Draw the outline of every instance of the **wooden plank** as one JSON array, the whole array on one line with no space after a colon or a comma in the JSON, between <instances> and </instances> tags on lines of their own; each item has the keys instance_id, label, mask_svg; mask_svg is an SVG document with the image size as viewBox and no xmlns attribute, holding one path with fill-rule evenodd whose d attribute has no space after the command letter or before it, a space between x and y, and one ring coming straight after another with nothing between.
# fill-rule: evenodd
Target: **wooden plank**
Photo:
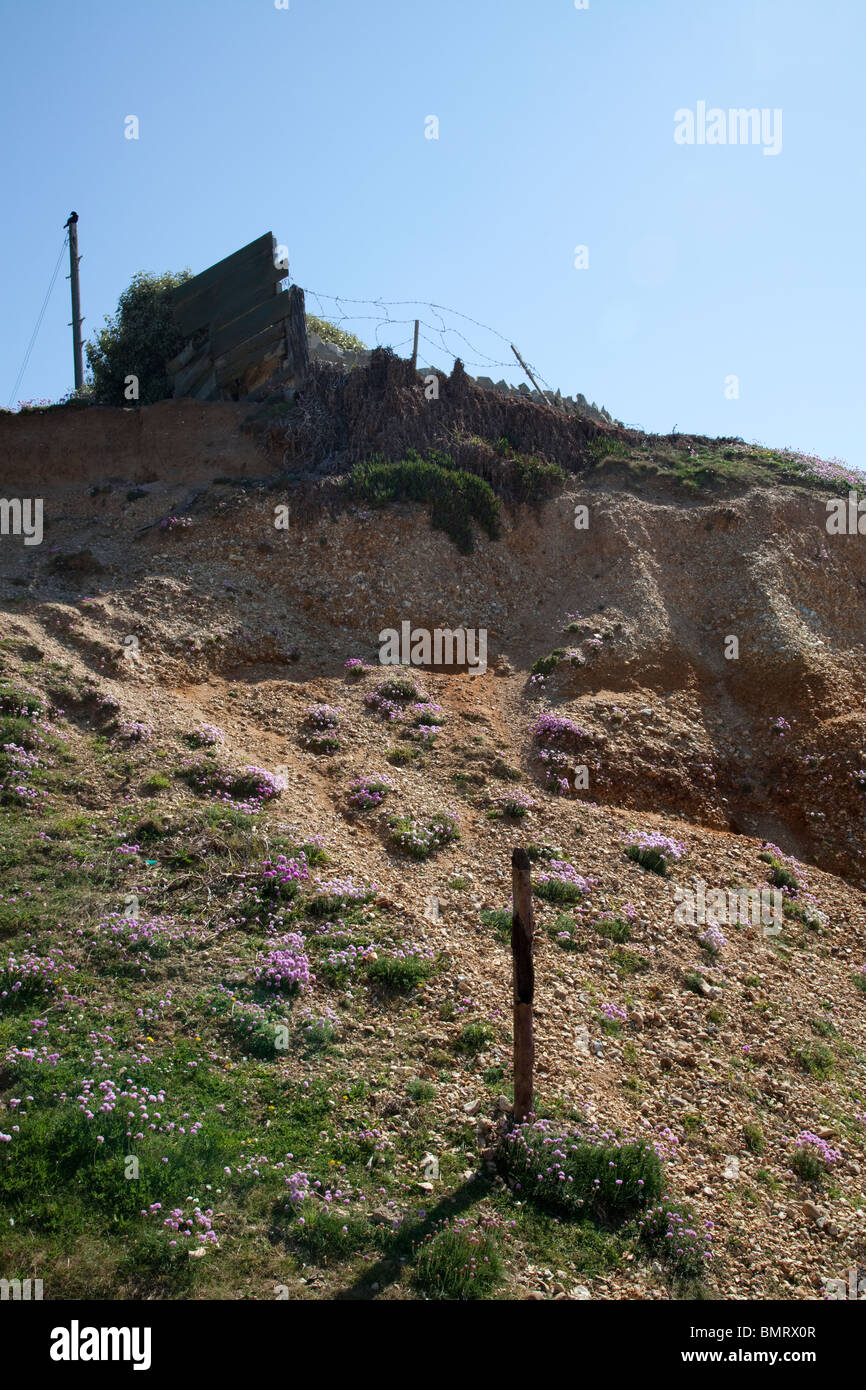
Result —
<instances>
[{"instance_id":1,"label":"wooden plank","mask_svg":"<svg viewBox=\"0 0 866 1390\"><path fill-rule=\"evenodd\" d=\"M279 293L279 272L268 271L260 274L255 283L245 279L235 284L227 285L224 292L215 305L213 314L209 321L211 331L224 327L265 300L273 300Z\"/></svg>"},{"instance_id":2,"label":"wooden plank","mask_svg":"<svg viewBox=\"0 0 866 1390\"><path fill-rule=\"evenodd\" d=\"M285 354L285 336L281 325L268 327L264 332L250 339L240 347L218 359L215 364L218 384L222 386L241 376L245 369L255 364Z\"/></svg>"},{"instance_id":3,"label":"wooden plank","mask_svg":"<svg viewBox=\"0 0 866 1390\"><path fill-rule=\"evenodd\" d=\"M277 285L284 275L267 260L263 260L211 286L202 293L173 311L175 323L184 336L190 336L202 328L209 328L216 323L223 324L251 308L263 299L274 296L277 292Z\"/></svg>"},{"instance_id":4,"label":"wooden plank","mask_svg":"<svg viewBox=\"0 0 866 1390\"><path fill-rule=\"evenodd\" d=\"M290 307L290 298L286 291L261 302L223 326L214 325L211 332L212 352L215 359L228 353L262 330L288 316Z\"/></svg>"},{"instance_id":5,"label":"wooden plank","mask_svg":"<svg viewBox=\"0 0 866 1390\"><path fill-rule=\"evenodd\" d=\"M218 395L218 390L215 371L211 370L189 394L190 398L198 400L207 400L216 399Z\"/></svg>"},{"instance_id":6,"label":"wooden plank","mask_svg":"<svg viewBox=\"0 0 866 1390\"><path fill-rule=\"evenodd\" d=\"M209 352L205 350L198 355L183 371L175 375L174 384L174 393L176 397L190 395L204 376L213 369L213 361Z\"/></svg>"},{"instance_id":7,"label":"wooden plank","mask_svg":"<svg viewBox=\"0 0 866 1390\"><path fill-rule=\"evenodd\" d=\"M261 260L269 260L273 264L276 247L276 243L272 233L268 232L205 270L176 288L172 292L172 305L177 308L227 276L233 276L250 262Z\"/></svg>"},{"instance_id":8,"label":"wooden plank","mask_svg":"<svg viewBox=\"0 0 866 1390\"><path fill-rule=\"evenodd\" d=\"M187 341L181 351L172 359L166 363L166 373L171 376L174 375L184 367L191 361L194 351L192 341Z\"/></svg>"}]
</instances>

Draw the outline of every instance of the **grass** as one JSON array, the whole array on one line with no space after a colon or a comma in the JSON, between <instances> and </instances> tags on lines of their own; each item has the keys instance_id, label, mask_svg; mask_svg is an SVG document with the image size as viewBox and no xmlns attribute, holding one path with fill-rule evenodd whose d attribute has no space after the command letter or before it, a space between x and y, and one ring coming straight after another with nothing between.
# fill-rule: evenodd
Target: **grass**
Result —
<instances>
[{"instance_id":1,"label":"grass","mask_svg":"<svg viewBox=\"0 0 866 1390\"><path fill-rule=\"evenodd\" d=\"M611 940L618 944L625 944L631 939L631 925L619 918L604 918L594 921L593 926L597 933L603 937Z\"/></svg>"},{"instance_id":2,"label":"grass","mask_svg":"<svg viewBox=\"0 0 866 1390\"><path fill-rule=\"evenodd\" d=\"M818 1042L808 1041L795 1048L793 1054L795 1062L801 1070L819 1080L825 1080L831 1076L835 1068L835 1060L833 1052L826 1044Z\"/></svg>"},{"instance_id":3,"label":"grass","mask_svg":"<svg viewBox=\"0 0 866 1390\"><path fill-rule=\"evenodd\" d=\"M618 948L611 953L611 963L620 975L628 977L651 970L651 962L641 954L624 948Z\"/></svg>"},{"instance_id":4,"label":"grass","mask_svg":"<svg viewBox=\"0 0 866 1390\"><path fill-rule=\"evenodd\" d=\"M759 1155L765 1150L765 1142L761 1126L754 1122L746 1122L743 1126L743 1136L746 1146L752 1154Z\"/></svg>"},{"instance_id":5,"label":"grass","mask_svg":"<svg viewBox=\"0 0 866 1390\"><path fill-rule=\"evenodd\" d=\"M510 943L512 926L512 912L507 909L482 909L480 915L482 924L493 931L499 940Z\"/></svg>"},{"instance_id":6,"label":"grass","mask_svg":"<svg viewBox=\"0 0 866 1390\"><path fill-rule=\"evenodd\" d=\"M459 1052L473 1056L485 1051L490 1045L493 1039L493 1032L489 1025L482 1022L470 1022L464 1024L455 1043L455 1049Z\"/></svg>"},{"instance_id":7,"label":"grass","mask_svg":"<svg viewBox=\"0 0 866 1390\"><path fill-rule=\"evenodd\" d=\"M416 988L428 978L433 968L432 962L424 957L412 955L380 955L370 962L367 968L367 979L390 993L407 993Z\"/></svg>"}]
</instances>

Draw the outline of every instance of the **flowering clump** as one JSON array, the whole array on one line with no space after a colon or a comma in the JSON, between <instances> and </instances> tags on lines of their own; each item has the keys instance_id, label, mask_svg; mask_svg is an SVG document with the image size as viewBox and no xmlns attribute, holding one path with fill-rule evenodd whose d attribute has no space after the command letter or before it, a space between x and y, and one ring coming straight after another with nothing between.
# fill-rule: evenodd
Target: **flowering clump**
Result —
<instances>
[{"instance_id":1,"label":"flowering clump","mask_svg":"<svg viewBox=\"0 0 866 1390\"><path fill-rule=\"evenodd\" d=\"M547 868L538 873L533 884L535 894L551 902L576 902L591 891L592 882L578 873L574 866L566 861L555 859L549 859Z\"/></svg>"},{"instance_id":2,"label":"flowering clump","mask_svg":"<svg viewBox=\"0 0 866 1390\"><path fill-rule=\"evenodd\" d=\"M323 880L319 877L315 881L314 893L307 899L306 908L311 917L328 917L349 907L356 906L371 900L380 889L377 884L356 883L350 876L343 879Z\"/></svg>"},{"instance_id":3,"label":"flowering clump","mask_svg":"<svg viewBox=\"0 0 866 1390\"><path fill-rule=\"evenodd\" d=\"M348 803L356 809L364 810L371 809L381 804L388 792L393 789L393 783L386 777L381 775L376 777L359 777L350 783Z\"/></svg>"},{"instance_id":4,"label":"flowering clump","mask_svg":"<svg viewBox=\"0 0 866 1390\"><path fill-rule=\"evenodd\" d=\"M656 832L628 831L623 838L626 842L626 854L628 858L646 868L663 876L667 874L669 864L678 862L686 853L686 846L673 839Z\"/></svg>"},{"instance_id":5,"label":"flowering clump","mask_svg":"<svg viewBox=\"0 0 866 1390\"><path fill-rule=\"evenodd\" d=\"M255 983L270 989L278 990L285 994L293 995L310 990L312 981L304 936L299 933L290 933L280 939L277 948L258 956L254 972Z\"/></svg>"},{"instance_id":6,"label":"flowering clump","mask_svg":"<svg viewBox=\"0 0 866 1390\"><path fill-rule=\"evenodd\" d=\"M109 943L123 956L144 956L150 959L163 958L168 954L171 946L195 935L194 929L181 927L171 916L156 916L149 918L126 917L118 913L107 916L96 927L98 938Z\"/></svg>"},{"instance_id":7,"label":"flowering clump","mask_svg":"<svg viewBox=\"0 0 866 1390\"><path fill-rule=\"evenodd\" d=\"M73 967L57 958L62 956L62 950L57 947L51 955L42 957L28 951L20 957L10 954L5 961L0 962L0 1001L17 998L24 999L51 992L61 981L62 973L71 971Z\"/></svg>"},{"instance_id":8,"label":"flowering clump","mask_svg":"<svg viewBox=\"0 0 866 1390\"><path fill-rule=\"evenodd\" d=\"M375 955L375 949L372 944L360 945L350 941L344 946L335 944L328 947L325 954L321 959L321 972L332 985L343 985L351 975L356 974L359 968L366 965ZM340 933L327 933L332 936Z\"/></svg>"},{"instance_id":9,"label":"flowering clump","mask_svg":"<svg viewBox=\"0 0 866 1390\"><path fill-rule=\"evenodd\" d=\"M575 772L573 761L582 744L595 741L595 737L591 732L580 727L570 719L548 713L539 717L531 727L531 732L538 746L536 756L543 770L546 784L555 793L567 795L572 791Z\"/></svg>"},{"instance_id":10,"label":"flowering clump","mask_svg":"<svg viewBox=\"0 0 866 1390\"><path fill-rule=\"evenodd\" d=\"M284 917L300 887L310 877L307 857L303 849L295 849L291 855L280 854L263 862L257 870L241 874L239 887L231 905L241 913L241 920L247 923L255 923L271 931L281 929Z\"/></svg>"},{"instance_id":11,"label":"flowering clump","mask_svg":"<svg viewBox=\"0 0 866 1390\"><path fill-rule=\"evenodd\" d=\"M337 1040L342 1026L342 1021L335 1011L325 1005L320 1005L316 1010L307 1005L300 1009L297 1020L297 1028L301 1039L308 1048L324 1050Z\"/></svg>"},{"instance_id":12,"label":"flowering clump","mask_svg":"<svg viewBox=\"0 0 866 1390\"><path fill-rule=\"evenodd\" d=\"M496 803L505 815L515 819L521 819L530 811L536 808L536 804L528 794L521 791L510 791L499 796Z\"/></svg>"},{"instance_id":13,"label":"flowering clump","mask_svg":"<svg viewBox=\"0 0 866 1390\"><path fill-rule=\"evenodd\" d=\"M117 732L120 737L131 742L149 742L155 732L153 726L145 721L133 720L120 720L117 725Z\"/></svg>"},{"instance_id":14,"label":"flowering clump","mask_svg":"<svg viewBox=\"0 0 866 1390\"><path fill-rule=\"evenodd\" d=\"M718 924L709 924L698 936L698 942L713 956L718 955L720 951L727 943L727 939Z\"/></svg>"},{"instance_id":15,"label":"flowering clump","mask_svg":"<svg viewBox=\"0 0 866 1390\"><path fill-rule=\"evenodd\" d=\"M791 730L791 724L781 716L777 716L771 723L770 728L771 733L780 738L785 737Z\"/></svg>"},{"instance_id":16,"label":"flowering clump","mask_svg":"<svg viewBox=\"0 0 866 1390\"><path fill-rule=\"evenodd\" d=\"M842 1159L842 1153L817 1135L810 1131L801 1131L794 1142L795 1146L790 1165L798 1175L806 1181L819 1182L826 1172Z\"/></svg>"},{"instance_id":17,"label":"flowering clump","mask_svg":"<svg viewBox=\"0 0 866 1390\"><path fill-rule=\"evenodd\" d=\"M359 658L350 658L344 664L344 669L348 676L355 678L362 676L367 669L364 662Z\"/></svg>"},{"instance_id":18,"label":"flowering clump","mask_svg":"<svg viewBox=\"0 0 866 1390\"><path fill-rule=\"evenodd\" d=\"M319 704L309 709L304 719L304 730L301 735L301 744L315 752L335 752L342 746L338 731L341 725L343 716L342 711L337 708L324 704Z\"/></svg>"},{"instance_id":19,"label":"flowering clump","mask_svg":"<svg viewBox=\"0 0 866 1390\"><path fill-rule=\"evenodd\" d=\"M400 717L406 705L412 702L424 702L428 698L411 675L406 677L392 677L378 683L365 697L365 704L386 720L393 721Z\"/></svg>"},{"instance_id":20,"label":"flowering clump","mask_svg":"<svg viewBox=\"0 0 866 1390\"><path fill-rule=\"evenodd\" d=\"M409 706L407 712L412 717L415 726L440 726L446 722L446 716L441 705L428 700L417 702Z\"/></svg>"},{"instance_id":21,"label":"flowering clump","mask_svg":"<svg viewBox=\"0 0 866 1390\"><path fill-rule=\"evenodd\" d=\"M190 527L192 523L191 517L181 517L171 516L160 521L160 528L171 532L180 529L185 529Z\"/></svg>"},{"instance_id":22,"label":"flowering clump","mask_svg":"<svg viewBox=\"0 0 866 1390\"><path fill-rule=\"evenodd\" d=\"M668 1197L653 1207L638 1222L640 1242L673 1273L691 1279L703 1273L712 1256L710 1245L713 1223L707 1219L701 1224L689 1208Z\"/></svg>"},{"instance_id":23,"label":"flowering clump","mask_svg":"<svg viewBox=\"0 0 866 1390\"><path fill-rule=\"evenodd\" d=\"M460 838L459 828L455 817L446 813L441 813L423 822L409 816L394 816L389 820L393 842L404 852L415 859L426 859L435 851Z\"/></svg>"},{"instance_id":24,"label":"flowering clump","mask_svg":"<svg viewBox=\"0 0 866 1390\"><path fill-rule=\"evenodd\" d=\"M194 747L207 748L215 747L224 742L225 734L219 727L211 724L201 724L189 737L189 741Z\"/></svg>"},{"instance_id":25,"label":"flowering clump","mask_svg":"<svg viewBox=\"0 0 866 1390\"><path fill-rule=\"evenodd\" d=\"M417 1249L412 1281L419 1292L432 1299L467 1300L485 1297L502 1282L503 1269L495 1233L497 1223L493 1219L459 1217L448 1219L426 1238Z\"/></svg>"},{"instance_id":26,"label":"flowering clump","mask_svg":"<svg viewBox=\"0 0 866 1390\"><path fill-rule=\"evenodd\" d=\"M625 1141L591 1122L568 1132L553 1120L531 1120L517 1126L503 1136L499 1157L512 1185L521 1197L533 1199L573 1215L622 1219L659 1198L662 1191L662 1161L654 1145L641 1140Z\"/></svg>"},{"instance_id":27,"label":"flowering clump","mask_svg":"<svg viewBox=\"0 0 866 1390\"><path fill-rule=\"evenodd\" d=\"M196 1202L191 1216L185 1216L183 1208L172 1209L167 1217L163 1219L163 1226L177 1234L183 1240L193 1241L193 1236L200 1245L218 1245L218 1237L213 1225L214 1210L210 1209L203 1210ZM163 1208L161 1203L156 1202L141 1211L141 1215L146 1218L159 1216ZM170 1239L169 1247L176 1247L179 1242L175 1239Z\"/></svg>"},{"instance_id":28,"label":"flowering clump","mask_svg":"<svg viewBox=\"0 0 866 1390\"><path fill-rule=\"evenodd\" d=\"M251 765L245 766L239 771L204 756L186 763L180 773L194 789L204 794L209 794L247 814L256 814L265 803L279 796L286 789L287 783L281 776Z\"/></svg>"}]
</instances>

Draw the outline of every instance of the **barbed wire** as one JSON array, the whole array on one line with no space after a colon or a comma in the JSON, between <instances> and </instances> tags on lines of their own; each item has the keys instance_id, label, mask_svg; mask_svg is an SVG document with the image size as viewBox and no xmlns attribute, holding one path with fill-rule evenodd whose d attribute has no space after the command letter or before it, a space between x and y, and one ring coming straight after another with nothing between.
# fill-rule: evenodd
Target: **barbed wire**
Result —
<instances>
[{"instance_id":1,"label":"barbed wire","mask_svg":"<svg viewBox=\"0 0 866 1390\"><path fill-rule=\"evenodd\" d=\"M469 339L460 328L447 324L443 315L452 315L511 346L511 340L499 331L467 314L437 303L417 300L386 301L382 299L357 299L345 296L339 296L305 288L304 294L316 300L322 316L337 326L347 323L374 323L375 346L383 346L380 334L382 330L415 323L415 316L408 318L392 316L390 310L409 306L430 311L439 324L419 318L419 342L435 353L440 352L453 360L459 358L465 366L484 369L497 368L515 368L514 359L498 359L486 353ZM463 355L463 349L458 351L447 341L448 337L457 337L475 357L471 359ZM346 312L346 306L357 306L378 309L379 314L369 314ZM535 376L552 392L550 387L532 362L528 363ZM388 343L394 348L405 346L414 339L408 338L398 344ZM327 310L321 301L328 301L335 306L334 310ZM434 337L429 337L420 333L421 327Z\"/></svg>"}]
</instances>

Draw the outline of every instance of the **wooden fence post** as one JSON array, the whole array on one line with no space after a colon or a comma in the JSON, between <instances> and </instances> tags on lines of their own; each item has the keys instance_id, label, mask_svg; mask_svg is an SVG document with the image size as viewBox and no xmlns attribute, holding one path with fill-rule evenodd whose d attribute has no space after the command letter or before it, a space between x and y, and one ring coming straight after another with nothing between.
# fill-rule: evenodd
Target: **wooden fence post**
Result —
<instances>
[{"instance_id":1,"label":"wooden fence post","mask_svg":"<svg viewBox=\"0 0 866 1390\"><path fill-rule=\"evenodd\" d=\"M414 320L414 334L413 349L411 361L412 369L417 371L417 365L419 338L419 320Z\"/></svg>"},{"instance_id":2,"label":"wooden fence post","mask_svg":"<svg viewBox=\"0 0 866 1390\"><path fill-rule=\"evenodd\" d=\"M533 1110L534 1037L533 1026L534 971L533 954L534 927L529 856L525 849L517 848L512 854L513 905L511 943L513 961L514 1121L522 1123Z\"/></svg>"},{"instance_id":3,"label":"wooden fence post","mask_svg":"<svg viewBox=\"0 0 866 1390\"><path fill-rule=\"evenodd\" d=\"M286 332L287 355L292 367L293 384L299 389L305 385L309 369L309 362L304 290L293 284L288 293Z\"/></svg>"}]
</instances>

